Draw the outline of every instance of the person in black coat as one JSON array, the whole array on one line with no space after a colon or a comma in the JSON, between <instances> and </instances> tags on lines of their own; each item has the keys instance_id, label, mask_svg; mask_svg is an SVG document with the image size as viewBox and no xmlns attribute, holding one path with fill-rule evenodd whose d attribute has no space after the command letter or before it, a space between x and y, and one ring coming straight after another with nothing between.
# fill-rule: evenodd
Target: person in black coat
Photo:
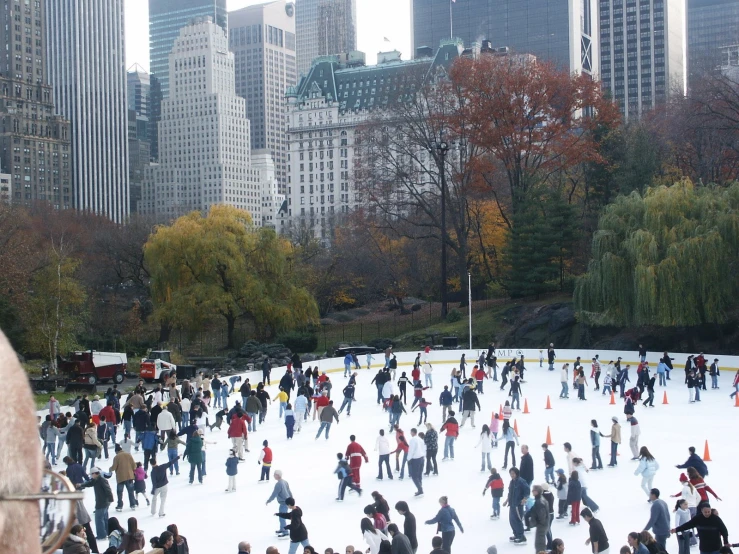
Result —
<instances>
[{"instance_id":1,"label":"person in black coat","mask_svg":"<svg viewBox=\"0 0 739 554\"><path fill-rule=\"evenodd\" d=\"M533 482L534 476L534 468L533 459L530 453L527 445L521 445L521 449L522 457L521 455L519 470L520 468L520 477L523 479L531 486Z\"/></svg>"},{"instance_id":2,"label":"person in black coat","mask_svg":"<svg viewBox=\"0 0 739 554\"><path fill-rule=\"evenodd\" d=\"M404 522L403 533L409 540L412 548L414 552L418 549L417 528L415 515L410 512L408 505L405 501L400 501L395 504L395 508L400 514L404 516Z\"/></svg>"},{"instance_id":3,"label":"person in black coat","mask_svg":"<svg viewBox=\"0 0 739 554\"><path fill-rule=\"evenodd\" d=\"M280 380L279 385L288 396L288 401L290 400L291 392L295 385L293 379L291 372L286 372Z\"/></svg>"},{"instance_id":4,"label":"person in black coat","mask_svg":"<svg viewBox=\"0 0 739 554\"><path fill-rule=\"evenodd\" d=\"M132 420L133 427L135 431L135 438L136 446L135 448L138 452L138 441L140 434L147 430L150 425L151 421L148 411L144 408L145 409L141 409L134 414Z\"/></svg>"},{"instance_id":5,"label":"person in black coat","mask_svg":"<svg viewBox=\"0 0 739 554\"><path fill-rule=\"evenodd\" d=\"M83 460L82 451L84 443L84 432L78 420L73 426L69 428L65 441L68 447L68 452L70 457L79 464L82 464Z\"/></svg>"},{"instance_id":6,"label":"person in black coat","mask_svg":"<svg viewBox=\"0 0 739 554\"><path fill-rule=\"evenodd\" d=\"M302 521L302 510L298 507L296 505L294 498L290 497L285 500L285 502L290 512L290 523L284 527L289 530L289 534L291 543L299 543L304 547L309 546L308 535L307 529ZM276 513L275 516L284 518L285 514L283 513Z\"/></svg>"}]
</instances>

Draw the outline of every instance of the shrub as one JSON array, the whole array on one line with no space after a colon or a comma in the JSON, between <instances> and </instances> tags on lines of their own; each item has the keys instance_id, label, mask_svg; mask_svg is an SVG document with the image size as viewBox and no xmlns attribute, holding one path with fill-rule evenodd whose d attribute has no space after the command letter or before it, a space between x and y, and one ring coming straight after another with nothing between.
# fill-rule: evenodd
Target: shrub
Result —
<instances>
[{"instance_id":1,"label":"shrub","mask_svg":"<svg viewBox=\"0 0 739 554\"><path fill-rule=\"evenodd\" d=\"M459 321L462 319L462 315L458 310L454 309L453 309L447 313L446 321L450 323L454 323Z\"/></svg>"},{"instance_id":2,"label":"shrub","mask_svg":"<svg viewBox=\"0 0 739 554\"><path fill-rule=\"evenodd\" d=\"M304 353L313 352L317 349L318 343L318 339L316 335L310 332L291 331L283 334L277 337L277 341L294 352Z\"/></svg>"}]
</instances>

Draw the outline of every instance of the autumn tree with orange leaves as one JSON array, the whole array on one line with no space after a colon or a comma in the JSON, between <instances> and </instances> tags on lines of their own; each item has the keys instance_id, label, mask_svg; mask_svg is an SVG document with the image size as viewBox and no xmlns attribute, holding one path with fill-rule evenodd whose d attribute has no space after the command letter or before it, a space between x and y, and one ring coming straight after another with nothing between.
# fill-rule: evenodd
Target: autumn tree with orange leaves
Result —
<instances>
[{"instance_id":1,"label":"autumn tree with orange leaves","mask_svg":"<svg viewBox=\"0 0 739 554\"><path fill-rule=\"evenodd\" d=\"M455 131L463 129L469 140L488 155L475 157L475 169L483 177L486 188L492 195L508 225L512 226L511 217L528 198L530 192L540 186L555 190L562 186L564 173L585 162L600 161L599 145L594 133L602 125L614 125L620 118L617 107L602 95L599 84L586 75L574 75L555 69L553 65L537 61L531 56L506 56L484 55L477 58L460 58L451 66L449 87L465 100L444 122Z\"/></svg>"}]
</instances>

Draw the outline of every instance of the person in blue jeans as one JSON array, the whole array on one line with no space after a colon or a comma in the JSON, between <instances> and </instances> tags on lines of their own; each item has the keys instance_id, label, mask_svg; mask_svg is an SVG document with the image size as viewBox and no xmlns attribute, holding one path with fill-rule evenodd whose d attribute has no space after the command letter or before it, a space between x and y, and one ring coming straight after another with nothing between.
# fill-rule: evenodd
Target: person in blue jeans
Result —
<instances>
[{"instance_id":1,"label":"person in blue jeans","mask_svg":"<svg viewBox=\"0 0 739 554\"><path fill-rule=\"evenodd\" d=\"M522 391L518 375L510 382L510 390L509 395L512 397L511 406L512 409L520 409L520 396Z\"/></svg>"},{"instance_id":2,"label":"person in blue jeans","mask_svg":"<svg viewBox=\"0 0 739 554\"><path fill-rule=\"evenodd\" d=\"M504 502L503 507L509 506L509 523L512 529L514 538L512 542L515 544L526 544L526 539L524 534L523 515L523 507L525 500L530 494L530 488L526 481L521 478L518 468L513 467L508 471L511 478L509 486L508 497Z\"/></svg>"},{"instance_id":3,"label":"person in blue jeans","mask_svg":"<svg viewBox=\"0 0 739 554\"><path fill-rule=\"evenodd\" d=\"M298 551L298 546L303 546L303 548L310 546L307 529L302 521L302 512L301 508L297 507L294 498L290 497L284 502L288 506L290 523L285 527L289 532L290 541L291 541L288 554L294 554ZM282 518L285 514L277 512L275 516Z\"/></svg>"},{"instance_id":4,"label":"person in blue jeans","mask_svg":"<svg viewBox=\"0 0 739 554\"><path fill-rule=\"evenodd\" d=\"M281 470L276 470L274 473L275 485L272 493L266 502L267 505L274 500L276 500L278 504L278 513L283 514L280 518L280 528L278 532L278 536L285 536L289 533L286 528L287 522L288 506L287 508L286 500L292 496L288 481L283 479L283 474Z\"/></svg>"},{"instance_id":5,"label":"person in blue jeans","mask_svg":"<svg viewBox=\"0 0 739 554\"><path fill-rule=\"evenodd\" d=\"M441 506L439 511L435 517L425 522L426 525L430 525L437 524L442 536L442 549L450 554L452 551L451 547L456 533L454 523L458 526L461 532L464 533L463 527L454 509L449 506L447 497L443 496L438 499Z\"/></svg>"},{"instance_id":6,"label":"person in blue jeans","mask_svg":"<svg viewBox=\"0 0 739 554\"><path fill-rule=\"evenodd\" d=\"M315 438L317 440L325 428L325 438L328 439L330 429L333 419L335 419L338 425L339 421L338 413L333 406L333 400L330 400L328 406L325 406L321 413L320 418L320 426Z\"/></svg>"},{"instance_id":7,"label":"person in blue jeans","mask_svg":"<svg viewBox=\"0 0 739 554\"><path fill-rule=\"evenodd\" d=\"M80 489L91 487L93 488L95 499L95 507L94 514L96 530L96 540L106 540L108 536L107 526L108 518L108 510L110 505L114 499L110 486L106 478L103 477L99 468L93 467L90 472L91 479L77 487Z\"/></svg>"},{"instance_id":8,"label":"person in blue jeans","mask_svg":"<svg viewBox=\"0 0 739 554\"><path fill-rule=\"evenodd\" d=\"M651 503L650 510L650 518L643 530L647 531L652 530L656 541L660 545L662 550L666 550L666 543L670 536L670 513L669 508L666 502L660 498L660 491L656 488L651 488L649 498Z\"/></svg>"}]
</instances>

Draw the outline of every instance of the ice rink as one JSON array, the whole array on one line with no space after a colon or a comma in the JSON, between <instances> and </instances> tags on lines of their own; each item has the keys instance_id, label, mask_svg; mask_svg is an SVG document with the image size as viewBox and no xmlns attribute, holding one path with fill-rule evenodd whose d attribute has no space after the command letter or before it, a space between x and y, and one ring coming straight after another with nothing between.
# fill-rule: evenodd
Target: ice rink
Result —
<instances>
[{"instance_id":1,"label":"ice rink","mask_svg":"<svg viewBox=\"0 0 739 554\"><path fill-rule=\"evenodd\" d=\"M419 554L429 553L435 526L422 524L437 513L439 496L446 495L465 528L464 535L458 532L452 548L456 554L485 553L488 546L496 545L499 552L533 552L533 533L527 533L528 545L518 547L509 542L508 508L503 508L500 520L491 520L491 494L481 495L489 473L480 471L480 449L476 447L482 426L508 397L498 384L486 379L474 428L468 424L461 429L454 462L441 462L444 436L439 434L439 477L424 478L424 497L415 498L411 479L376 481L378 456L374 450L379 428L388 429L388 417L376 403L376 386L369 384L382 363L378 354L372 369L358 371L356 397L350 418L343 413L339 423L332 426L329 439L314 439L319 423L309 419L291 441L287 439L277 402L270 406L265 424L249 436L249 452L239 467L236 493L226 493L225 461L230 447L225 421L221 430L206 431L207 447L207 475L203 485L188 485L189 463L181 464L180 475L170 478L166 518L152 517L144 503L133 512L126 506L121 514L110 508L110 516L117 516L125 528L127 517L135 515L148 540L174 522L188 540L192 554L235 554L239 540L250 541L253 553L262 553L272 544L286 554L290 541L277 539L277 504L264 505L275 483L259 484L260 467L257 463L262 441L268 439L274 454L273 471L280 468L303 512L311 545L322 553L328 546L341 553L348 544L365 552L360 526L364 505L371 503L371 491L380 491L392 508L398 500L406 500L418 521ZM617 468L587 473L588 495L601 506L599 515L615 553L625 543L628 532L642 530L649 518L649 503L634 472L638 462L630 461L629 430L617 393L615 406L609 404L610 397L594 391L590 378L584 402L570 389L570 399L560 399L560 362L552 373L536 361L528 361L522 393L531 413L513 412L522 444L528 444L534 459L535 483L544 483L544 465L541 447L550 428L556 467L567 469L563 443L568 441L589 467L591 462L590 421L595 418L603 432L609 434L612 416L617 416L623 428ZM672 511L676 500L668 496L681 490L676 467L688 458L688 446L694 446L702 457L706 440L712 457L706 481L724 501L712 503L730 530L730 538L739 543L739 485L731 465L739 460L736 436L739 410L728 397L735 372L725 369L720 378L720 389L703 391L701 403L689 404L682 366L676 368L666 388L656 387L654 408L638 406L635 414L641 424L641 444L649 448L661 466L653 482ZM371 459L362 468L362 498L349 491L343 503L336 502L338 481L334 473L337 452L344 452L353 433ZM438 431L442 423L438 397L449 380L452 364L433 365L433 388L424 392L429 408L429 419ZM573 527L555 518L552 535L563 539L568 552L587 553L588 523ZM347 382L341 371L329 373L334 385L332 393L337 410L343 397L341 391ZM411 388L406 414L399 423L406 434L418 424L418 411L410 413ZM504 443L492 453L493 466L499 468L507 487L510 476L502 470ZM605 467L608 462L610 442L602 438L601 455ZM284 369L272 371L272 397ZM92 515L95 504L90 488L84 502ZM675 536L668 541L668 552L678 552ZM392 520L402 528L402 517L392 509ZM410 365L399 367L397 377L405 370L410 378ZM103 460L97 464L106 471L112 462ZM236 393L229 398L229 407L241 397ZM256 372L249 375L254 386L260 377ZM143 453L135 452L135 461L143 461ZM632 366L630 378L635 385L636 373ZM663 405L663 392L667 392L669 404ZM167 460L165 451L159 455L160 462ZM549 395L552 410L545 409ZM115 495L115 476L110 481Z\"/></svg>"}]
</instances>

